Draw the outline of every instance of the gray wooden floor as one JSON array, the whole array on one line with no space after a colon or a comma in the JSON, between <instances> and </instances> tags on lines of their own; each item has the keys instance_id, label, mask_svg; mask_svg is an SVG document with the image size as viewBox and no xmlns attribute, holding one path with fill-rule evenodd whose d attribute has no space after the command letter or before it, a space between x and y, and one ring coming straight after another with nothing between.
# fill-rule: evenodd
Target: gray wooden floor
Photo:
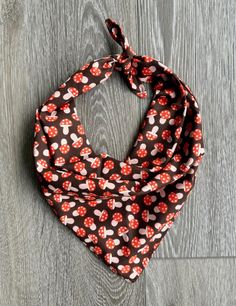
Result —
<instances>
[{"instance_id":1,"label":"gray wooden floor","mask_svg":"<svg viewBox=\"0 0 236 306\"><path fill-rule=\"evenodd\" d=\"M235 73L236 0L174 0L139 0L135 1L95 0L86 1L64 0L39 1L35 0L0 0L0 91L2 95L0 102L0 144L1 164L0 189L1 193L0 252L0 306L103 305L162 305L236 305L236 170ZM199 172L195 190L190 196L180 217L165 238L146 271L136 283L129 284L113 274L86 249L72 233L59 223L40 194L35 177L31 150L33 134L34 111L67 77L89 60L120 51L106 31L103 20L108 17L114 18L122 24L132 46L137 53L154 56L172 68L190 86L197 97L201 107L204 124L206 154ZM92 145L97 152L105 150L117 158L124 158L130 147L149 102L139 100L127 88L117 73L108 82L78 99L77 108Z\"/></svg>"}]
</instances>

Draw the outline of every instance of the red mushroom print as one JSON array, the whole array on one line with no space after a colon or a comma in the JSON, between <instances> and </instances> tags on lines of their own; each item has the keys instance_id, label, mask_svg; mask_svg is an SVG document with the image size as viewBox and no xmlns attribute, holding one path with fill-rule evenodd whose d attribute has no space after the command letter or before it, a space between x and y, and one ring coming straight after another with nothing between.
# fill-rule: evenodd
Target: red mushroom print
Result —
<instances>
[{"instance_id":1,"label":"red mushroom print","mask_svg":"<svg viewBox=\"0 0 236 306\"><path fill-rule=\"evenodd\" d=\"M160 96L157 100L159 104L163 106L167 104L168 102L168 98L165 96Z\"/></svg>"},{"instance_id":2,"label":"red mushroom print","mask_svg":"<svg viewBox=\"0 0 236 306\"><path fill-rule=\"evenodd\" d=\"M148 253L150 249L149 245L147 243L143 248L139 250L142 255L143 253L143 255Z\"/></svg>"},{"instance_id":3,"label":"red mushroom print","mask_svg":"<svg viewBox=\"0 0 236 306\"><path fill-rule=\"evenodd\" d=\"M62 195L60 194L55 194L53 197L54 201L58 203L61 203L62 201Z\"/></svg>"},{"instance_id":4,"label":"red mushroom print","mask_svg":"<svg viewBox=\"0 0 236 306\"><path fill-rule=\"evenodd\" d=\"M162 139L168 141L166 142L171 142L172 141L171 132L170 130L164 130L162 133Z\"/></svg>"},{"instance_id":5,"label":"red mushroom print","mask_svg":"<svg viewBox=\"0 0 236 306\"><path fill-rule=\"evenodd\" d=\"M167 212L168 207L166 203L162 202L158 202L160 203L154 208L154 210L157 214L157 212L163 213L163 214Z\"/></svg>"},{"instance_id":6,"label":"red mushroom print","mask_svg":"<svg viewBox=\"0 0 236 306\"><path fill-rule=\"evenodd\" d=\"M44 172L43 176L44 178L47 182L58 181L58 176L54 174L50 171L46 171L48 172Z\"/></svg>"},{"instance_id":7,"label":"red mushroom print","mask_svg":"<svg viewBox=\"0 0 236 306\"><path fill-rule=\"evenodd\" d=\"M123 236L124 240L127 241L128 241L128 236L126 235L128 232L129 231L127 227L125 226L121 226L120 228L119 226L118 233L119 236Z\"/></svg>"},{"instance_id":8,"label":"red mushroom print","mask_svg":"<svg viewBox=\"0 0 236 306\"><path fill-rule=\"evenodd\" d=\"M160 112L160 118L161 116L160 121L160 123L163 124L167 121L166 120L170 119L170 115L171 117L170 112L169 110L164 110Z\"/></svg>"},{"instance_id":9,"label":"red mushroom print","mask_svg":"<svg viewBox=\"0 0 236 306\"><path fill-rule=\"evenodd\" d=\"M61 207L62 211L67 212L69 211L71 207L70 208L70 203L68 202L64 202Z\"/></svg>"},{"instance_id":10,"label":"red mushroom print","mask_svg":"<svg viewBox=\"0 0 236 306\"><path fill-rule=\"evenodd\" d=\"M182 158L180 154L175 154L173 157L174 161L176 162L180 162Z\"/></svg>"},{"instance_id":11,"label":"red mushroom print","mask_svg":"<svg viewBox=\"0 0 236 306\"><path fill-rule=\"evenodd\" d=\"M195 143L192 149L192 150L194 154L194 155L199 156L200 154L201 148L201 144L200 143L196 143L196 145Z\"/></svg>"},{"instance_id":12,"label":"red mushroom print","mask_svg":"<svg viewBox=\"0 0 236 306\"><path fill-rule=\"evenodd\" d=\"M154 126L151 131L147 131L146 134L146 138L149 140L153 141L157 139L158 135L157 134L157 130L158 132L159 128L158 126Z\"/></svg>"},{"instance_id":13,"label":"red mushroom print","mask_svg":"<svg viewBox=\"0 0 236 306\"><path fill-rule=\"evenodd\" d=\"M180 183L176 184L176 188L179 189L183 189L185 193L186 191L186 193L189 192L192 188L192 183L190 181L186 180L184 180L183 184Z\"/></svg>"},{"instance_id":14,"label":"red mushroom print","mask_svg":"<svg viewBox=\"0 0 236 306\"><path fill-rule=\"evenodd\" d=\"M108 218L108 213L106 209L103 209L103 210L100 216L99 217L99 221L101 222L105 222Z\"/></svg>"},{"instance_id":15,"label":"red mushroom print","mask_svg":"<svg viewBox=\"0 0 236 306\"><path fill-rule=\"evenodd\" d=\"M61 157L60 157L56 158L56 159L54 163L56 166L61 167L65 164L66 160L65 162L65 158Z\"/></svg>"},{"instance_id":16,"label":"red mushroom print","mask_svg":"<svg viewBox=\"0 0 236 306\"><path fill-rule=\"evenodd\" d=\"M143 56L144 61L148 63L153 61L155 59L149 56L145 56L147 55Z\"/></svg>"},{"instance_id":17,"label":"red mushroom print","mask_svg":"<svg viewBox=\"0 0 236 306\"><path fill-rule=\"evenodd\" d=\"M101 226L98 230L98 233L99 237L103 238L104 240L107 236L112 235L114 234L114 231L109 229L108 231L105 226Z\"/></svg>"},{"instance_id":18,"label":"red mushroom print","mask_svg":"<svg viewBox=\"0 0 236 306\"><path fill-rule=\"evenodd\" d=\"M149 262L149 259L150 258L146 257L142 260L142 264L145 269L147 267Z\"/></svg>"},{"instance_id":19,"label":"red mushroom print","mask_svg":"<svg viewBox=\"0 0 236 306\"><path fill-rule=\"evenodd\" d=\"M48 166L47 162L43 159L39 159L37 162L37 170L38 172L42 172L43 170L48 168Z\"/></svg>"},{"instance_id":20,"label":"red mushroom print","mask_svg":"<svg viewBox=\"0 0 236 306\"><path fill-rule=\"evenodd\" d=\"M184 182L184 190L187 194L192 188L192 183L190 181L186 180Z\"/></svg>"},{"instance_id":21,"label":"red mushroom print","mask_svg":"<svg viewBox=\"0 0 236 306\"><path fill-rule=\"evenodd\" d=\"M115 243L113 239L111 238L109 238L106 242L106 247L111 250L114 249L115 245Z\"/></svg>"},{"instance_id":22,"label":"red mushroom print","mask_svg":"<svg viewBox=\"0 0 236 306\"><path fill-rule=\"evenodd\" d=\"M195 129L195 130L191 132L190 136L192 137L197 141L201 140L202 138L202 133L200 129Z\"/></svg>"},{"instance_id":23,"label":"red mushroom print","mask_svg":"<svg viewBox=\"0 0 236 306\"><path fill-rule=\"evenodd\" d=\"M129 262L131 264L137 263L136 264L140 262L140 259L136 256L138 255L134 255L130 257Z\"/></svg>"},{"instance_id":24,"label":"red mushroom print","mask_svg":"<svg viewBox=\"0 0 236 306\"><path fill-rule=\"evenodd\" d=\"M163 184L165 184L169 182L171 178L169 174L165 172L164 172L160 174L160 179Z\"/></svg>"},{"instance_id":25,"label":"red mushroom print","mask_svg":"<svg viewBox=\"0 0 236 306\"><path fill-rule=\"evenodd\" d=\"M100 178L102 179L99 179L98 183L99 187L103 190L107 188L110 189L114 189L115 187L115 185L107 180Z\"/></svg>"},{"instance_id":26,"label":"red mushroom print","mask_svg":"<svg viewBox=\"0 0 236 306\"><path fill-rule=\"evenodd\" d=\"M137 151L137 153L138 157L143 158L147 156L146 144L142 143L140 146L140 147Z\"/></svg>"},{"instance_id":27,"label":"red mushroom print","mask_svg":"<svg viewBox=\"0 0 236 306\"><path fill-rule=\"evenodd\" d=\"M170 213L166 216L166 220L167 222L174 218L175 214L174 213Z\"/></svg>"},{"instance_id":28,"label":"red mushroom print","mask_svg":"<svg viewBox=\"0 0 236 306\"><path fill-rule=\"evenodd\" d=\"M132 214L136 214L140 211L140 207L139 204L135 203L130 204L132 205L127 205L126 208L127 211L132 212Z\"/></svg>"},{"instance_id":29,"label":"red mushroom print","mask_svg":"<svg viewBox=\"0 0 236 306\"><path fill-rule=\"evenodd\" d=\"M49 115L45 116L46 121L51 122L55 122L58 118L58 116L56 116L57 112L53 112L48 116Z\"/></svg>"},{"instance_id":30,"label":"red mushroom print","mask_svg":"<svg viewBox=\"0 0 236 306\"><path fill-rule=\"evenodd\" d=\"M94 215L98 216L99 217L99 221L101 222L105 222L108 218L108 214L107 210L103 209L105 210L99 211L101 210L96 210L94 211Z\"/></svg>"},{"instance_id":31,"label":"red mushroom print","mask_svg":"<svg viewBox=\"0 0 236 306\"><path fill-rule=\"evenodd\" d=\"M86 215L87 211L86 207L82 206L79 206L76 210L74 210L72 214L74 215L72 216L78 217L76 216L80 216L84 217Z\"/></svg>"},{"instance_id":32,"label":"red mushroom print","mask_svg":"<svg viewBox=\"0 0 236 306\"><path fill-rule=\"evenodd\" d=\"M143 187L142 186L142 191L146 192L149 191L154 191L158 189L158 185L156 181L152 180L153 181L149 181L148 184Z\"/></svg>"},{"instance_id":33,"label":"red mushroom print","mask_svg":"<svg viewBox=\"0 0 236 306\"><path fill-rule=\"evenodd\" d=\"M44 179L48 182L51 182L52 181L52 177L53 175L51 171L48 171L43 174Z\"/></svg>"},{"instance_id":34,"label":"red mushroom print","mask_svg":"<svg viewBox=\"0 0 236 306\"><path fill-rule=\"evenodd\" d=\"M92 152L92 150L88 147L84 147L80 152L80 157L81 155L84 159L88 158L88 157Z\"/></svg>"},{"instance_id":35,"label":"red mushroom print","mask_svg":"<svg viewBox=\"0 0 236 306\"><path fill-rule=\"evenodd\" d=\"M95 246L93 250L94 253L98 256L102 254L102 249L100 247L96 246Z\"/></svg>"},{"instance_id":36,"label":"red mushroom print","mask_svg":"<svg viewBox=\"0 0 236 306\"><path fill-rule=\"evenodd\" d=\"M131 253L130 247L129 249L127 246L122 246L122 248L117 251L118 256L120 256L129 257Z\"/></svg>"},{"instance_id":37,"label":"red mushroom print","mask_svg":"<svg viewBox=\"0 0 236 306\"><path fill-rule=\"evenodd\" d=\"M86 217L84 221L84 226L91 229L91 230L95 230L96 228L96 224L95 226L94 219L91 217Z\"/></svg>"},{"instance_id":38,"label":"red mushroom print","mask_svg":"<svg viewBox=\"0 0 236 306\"><path fill-rule=\"evenodd\" d=\"M72 146L77 149L78 148L80 148L83 144L83 139L82 137L78 137L75 133L72 133L70 136L70 137L73 141Z\"/></svg>"},{"instance_id":39,"label":"red mushroom print","mask_svg":"<svg viewBox=\"0 0 236 306\"><path fill-rule=\"evenodd\" d=\"M171 192L168 196L168 200L172 203L174 204L178 202L178 197L176 193L175 192Z\"/></svg>"},{"instance_id":40,"label":"red mushroom print","mask_svg":"<svg viewBox=\"0 0 236 306\"><path fill-rule=\"evenodd\" d=\"M87 179L85 182L85 183L80 184L79 187L80 189L84 189L90 191L94 191L96 189L96 185L94 181L91 179ZM82 173L81 170L80 173ZM83 169L82 171L84 171Z\"/></svg>"},{"instance_id":41,"label":"red mushroom print","mask_svg":"<svg viewBox=\"0 0 236 306\"><path fill-rule=\"evenodd\" d=\"M115 199L109 199L107 202L107 207L112 210L116 209L115 208Z\"/></svg>"},{"instance_id":42,"label":"red mushroom print","mask_svg":"<svg viewBox=\"0 0 236 306\"><path fill-rule=\"evenodd\" d=\"M111 170L114 168L114 162L112 160L108 160L106 161L105 161L102 172L105 174L106 174Z\"/></svg>"},{"instance_id":43,"label":"red mushroom print","mask_svg":"<svg viewBox=\"0 0 236 306\"><path fill-rule=\"evenodd\" d=\"M131 242L131 243L134 248L139 248L141 245L140 239L138 237L134 237Z\"/></svg>"},{"instance_id":44,"label":"red mushroom print","mask_svg":"<svg viewBox=\"0 0 236 306\"><path fill-rule=\"evenodd\" d=\"M94 76L100 76L101 74L101 70L97 67L99 67L99 63L97 62L95 62L92 66L91 70L90 68L90 73Z\"/></svg>"},{"instance_id":45,"label":"red mushroom print","mask_svg":"<svg viewBox=\"0 0 236 306\"><path fill-rule=\"evenodd\" d=\"M142 273L142 268L138 266L137 266L133 268L133 272L130 276L130 279L133 279L138 276Z\"/></svg>"},{"instance_id":46,"label":"red mushroom print","mask_svg":"<svg viewBox=\"0 0 236 306\"><path fill-rule=\"evenodd\" d=\"M47 112L51 113L57 109L57 107L54 103L50 103L48 104L43 106L42 108L42 112Z\"/></svg>"},{"instance_id":47,"label":"red mushroom print","mask_svg":"<svg viewBox=\"0 0 236 306\"><path fill-rule=\"evenodd\" d=\"M74 223L74 219L72 218L68 218L68 216L66 215L64 215L60 217L60 219L61 223L65 225L69 224L73 224Z\"/></svg>"},{"instance_id":48,"label":"red mushroom print","mask_svg":"<svg viewBox=\"0 0 236 306\"><path fill-rule=\"evenodd\" d=\"M98 230L98 234L101 238L105 239L103 238L106 238L106 227L105 226L101 226Z\"/></svg>"},{"instance_id":49,"label":"red mushroom print","mask_svg":"<svg viewBox=\"0 0 236 306\"><path fill-rule=\"evenodd\" d=\"M61 222L74 232L82 243L108 265L111 271L118 274L130 282L134 282L148 265L153 253L159 246L162 239L177 217L188 195L192 189L197 168L203 157L204 149L201 119L197 102L190 90L170 69L156 60L147 56L136 56L116 22L108 19L107 23L109 31L123 49L121 53L91 61L73 74L36 110L34 132L34 159L43 195ZM124 159L116 158L105 152L99 153L94 152L78 114L75 98L107 80L115 70L119 71L126 80L130 90L141 98L147 97L146 84L151 85L152 97L129 154Z\"/></svg>"},{"instance_id":50,"label":"red mushroom print","mask_svg":"<svg viewBox=\"0 0 236 306\"><path fill-rule=\"evenodd\" d=\"M66 118L64 120L63 118L60 122L60 128L61 126L63 130L63 134L65 135L68 135L69 131L69 127L73 126L72 125L72 121Z\"/></svg>"},{"instance_id":51,"label":"red mushroom print","mask_svg":"<svg viewBox=\"0 0 236 306\"><path fill-rule=\"evenodd\" d=\"M197 114L194 119L195 123L200 124L201 124L201 115L199 114Z\"/></svg>"},{"instance_id":52,"label":"red mushroom print","mask_svg":"<svg viewBox=\"0 0 236 306\"><path fill-rule=\"evenodd\" d=\"M53 156L58 148L58 146L59 148L58 143L54 143L50 145L49 151L51 156Z\"/></svg>"},{"instance_id":53,"label":"red mushroom print","mask_svg":"<svg viewBox=\"0 0 236 306\"><path fill-rule=\"evenodd\" d=\"M88 243L92 242L93 244L97 244L98 242L98 237L94 234L89 234L87 239L84 240Z\"/></svg>"},{"instance_id":54,"label":"red mushroom print","mask_svg":"<svg viewBox=\"0 0 236 306\"><path fill-rule=\"evenodd\" d=\"M69 114L71 111L69 103L64 103L61 107L60 105L60 110L62 110L65 114Z\"/></svg>"},{"instance_id":55,"label":"red mushroom print","mask_svg":"<svg viewBox=\"0 0 236 306\"><path fill-rule=\"evenodd\" d=\"M141 228L139 231L140 234L142 235L146 235L146 236L148 239L152 237L154 234L154 229L152 227L148 226L145 227L147 228Z\"/></svg>"},{"instance_id":56,"label":"red mushroom print","mask_svg":"<svg viewBox=\"0 0 236 306\"><path fill-rule=\"evenodd\" d=\"M182 127L180 127L176 129L175 134L176 139L179 139L181 135L182 131Z\"/></svg>"},{"instance_id":57,"label":"red mushroom print","mask_svg":"<svg viewBox=\"0 0 236 306\"><path fill-rule=\"evenodd\" d=\"M78 192L78 189L72 186L72 185L71 181L65 181L65 183L64 181L62 185L63 189L64 189L68 191L71 191Z\"/></svg>"},{"instance_id":58,"label":"red mushroom print","mask_svg":"<svg viewBox=\"0 0 236 306\"><path fill-rule=\"evenodd\" d=\"M130 225L128 226L132 229L137 229L139 225L139 221L132 216L131 217L133 218L129 218L131 216L128 216L128 219L130 220L128 225Z\"/></svg>"},{"instance_id":59,"label":"red mushroom print","mask_svg":"<svg viewBox=\"0 0 236 306\"><path fill-rule=\"evenodd\" d=\"M70 190L70 188L72 184L70 181L65 181L64 183L63 181L62 187L66 190Z\"/></svg>"},{"instance_id":60,"label":"red mushroom print","mask_svg":"<svg viewBox=\"0 0 236 306\"><path fill-rule=\"evenodd\" d=\"M33 153L34 157L37 157L39 155L38 146L39 148L39 143L36 141L35 140L33 147Z\"/></svg>"},{"instance_id":61,"label":"red mushroom print","mask_svg":"<svg viewBox=\"0 0 236 306\"><path fill-rule=\"evenodd\" d=\"M142 217L143 221L147 223L148 222L150 221L148 220L152 220L152 221L156 220L156 216L154 214L150 214L148 210L144 210L142 213Z\"/></svg>"},{"instance_id":62,"label":"red mushroom print","mask_svg":"<svg viewBox=\"0 0 236 306\"><path fill-rule=\"evenodd\" d=\"M123 221L123 216L122 214L117 212L118 213L114 213L112 217L111 225L114 227L118 225L117 224Z\"/></svg>"},{"instance_id":63,"label":"red mushroom print","mask_svg":"<svg viewBox=\"0 0 236 306\"><path fill-rule=\"evenodd\" d=\"M125 163L120 163L121 171L122 174L125 175L130 175L132 171L132 167L129 165Z\"/></svg>"},{"instance_id":64,"label":"red mushroom print","mask_svg":"<svg viewBox=\"0 0 236 306\"><path fill-rule=\"evenodd\" d=\"M89 202L88 200L88 205L92 207L96 207L98 203L98 200L90 200ZM96 185L95 184L95 186L96 186Z\"/></svg>"},{"instance_id":65,"label":"red mushroom print","mask_svg":"<svg viewBox=\"0 0 236 306\"><path fill-rule=\"evenodd\" d=\"M120 180L121 176L119 174L115 173L111 175L110 175L109 179L112 180Z\"/></svg>"},{"instance_id":66,"label":"red mushroom print","mask_svg":"<svg viewBox=\"0 0 236 306\"><path fill-rule=\"evenodd\" d=\"M105 260L108 264L117 263L119 262L119 259L116 257L112 256L112 253L106 253L104 257Z\"/></svg>"},{"instance_id":67,"label":"red mushroom print","mask_svg":"<svg viewBox=\"0 0 236 306\"><path fill-rule=\"evenodd\" d=\"M154 146L155 149L151 151L151 155L154 156L159 152L162 152L164 149L164 145L162 143L158 142L159 143L155 143Z\"/></svg>"},{"instance_id":68,"label":"red mushroom print","mask_svg":"<svg viewBox=\"0 0 236 306\"><path fill-rule=\"evenodd\" d=\"M121 272L122 274L126 274L129 273L131 268L130 265L119 265L118 268Z\"/></svg>"},{"instance_id":69,"label":"red mushroom print","mask_svg":"<svg viewBox=\"0 0 236 306\"><path fill-rule=\"evenodd\" d=\"M78 124L80 125L77 125L77 131L80 135L84 135L85 133L85 132L84 128L82 124Z\"/></svg>"},{"instance_id":70,"label":"red mushroom print","mask_svg":"<svg viewBox=\"0 0 236 306\"><path fill-rule=\"evenodd\" d=\"M99 179L98 184L100 188L100 189L104 190L106 187L106 180L104 179Z\"/></svg>"},{"instance_id":71,"label":"red mushroom print","mask_svg":"<svg viewBox=\"0 0 236 306\"><path fill-rule=\"evenodd\" d=\"M46 127L45 125L44 129L46 133L47 133L49 138L53 138L57 136L58 132L57 128L54 126Z\"/></svg>"},{"instance_id":72,"label":"red mushroom print","mask_svg":"<svg viewBox=\"0 0 236 306\"><path fill-rule=\"evenodd\" d=\"M61 147L60 145L59 149L62 154L66 154L70 151L70 147L67 143L67 140L66 139L62 139L61 142Z\"/></svg>"},{"instance_id":73,"label":"red mushroom print","mask_svg":"<svg viewBox=\"0 0 236 306\"><path fill-rule=\"evenodd\" d=\"M91 164L90 165L92 169L96 169L100 167L101 163L101 161L98 157L94 157L96 158L91 159Z\"/></svg>"},{"instance_id":74,"label":"red mushroom print","mask_svg":"<svg viewBox=\"0 0 236 306\"><path fill-rule=\"evenodd\" d=\"M85 163L81 162L78 162L74 164L74 169L75 171L80 173L82 175L86 175L87 173L87 171L85 167Z\"/></svg>"},{"instance_id":75,"label":"red mushroom print","mask_svg":"<svg viewBox=\"0 0 236 306\"><path fill-rule=\"evenodd\" d=\"M155 115L156 117L158 113L157 112L155 109L151 108L152 109L148 110L146 118L147 116L149 124L154 124L155 122Z\"/></svg>"},{"instance_id":76,"label":"red mushroom print","mask_svg":"<svg viewBox=\"0 0 236 306\"><path fill-rule=\"evenodd\" d=\"M74 82L77 83L86 83L88 82L88 78L85 76L84 76L82 72L77 72L79 73L76 73L73 77Z\"/></svg>"},{"instance_id":77,"label":"red mushroom print","mask_svg":"<svg viewBox=\"0 0 236 306\"><path fill-rule=\"evenodd\" d=\"M66 100L68 100L72 97L77 97L79 95L79 91L74 87L70 87L69 86L68 91L67 93L63 95L63 99Z\"/></svg>"},{"instance_id":78,"label":"red mushroom print","mask_svg":"<svg viewBox=\"0 0 236 306\"><path fill-rule=\"evenodd\" d=\"M151 196L149 195L145 195L143 201L144 199L144 203L146 206L150 206L152 204L153 200Z\"/></svg>"},{"instance_id":79,"label":"red mushroom print","mask_svg":"<svg viewBox=\"0 0 236 306\"><path fill-rule=\"evenodd\" d=\"M118 192L121 194L126 195L128 196L130 191L128 189L126 185L121 185L119 188Z\"/></svg>"},{"instance_id":80,"label":"red mushroom print","mask_svg":"<svg viewBox=\"0 0 236 306\"><path fill-rule=\"evenodd\" d=\"M74 226L73 228L73 232L74 230L76 234L78 237L85 237L86 236L86 232L84 228L76 226Z\"/></svg>"},{"instance_id":81,"label":"red mushroom print","mask_svg":"<svg viewBox=\"0 0 236 306\"><path fill-rule=\"evenodd\" d=\"M142 70L142 74L146 76L152 75L154 71L155 72L156 71L156 67L155 66L151 66L149 67L144 67Z\"/></svg>"},{"instance_id":82,"label":"red mushroom print","mask_svg":"<svg viewBox=\"0 0 236 306\"><path fill-rule=\"evenodd\" d=\"M170 88L166 89L165 88L165 93L169 95L171 98L175 98L176 97L176 93L174 89Z\"/></svg>"},{"instance_id":83,"label":"red mushroom print","mask_svg":"<svg viewBox=\"0 0 236 306\"><path fill-rule=\"evenodd\" d=\"M82 89L83 93L85 93L92 89L93 88L89 85L84 85Z\"/></svg>"}]
</instances>

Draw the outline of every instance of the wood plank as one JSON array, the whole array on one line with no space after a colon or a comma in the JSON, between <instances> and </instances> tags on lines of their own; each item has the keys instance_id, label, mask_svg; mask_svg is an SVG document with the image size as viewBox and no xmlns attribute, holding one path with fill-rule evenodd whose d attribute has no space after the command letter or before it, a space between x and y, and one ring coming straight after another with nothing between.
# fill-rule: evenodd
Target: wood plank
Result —
<instances>
[{"instance_id":1,"label":"wood plank","mask_svg":"<svg viewBox=\"0 0 236 306\"><path fill-rule=\"evenodd\" d=\"M236 258L226 258L192 259L183 259L153 260L149 265L146 272L147 287L146 288L146 306L165 306L170 305L181 306L198 305L221 306L236 305Z\"/></svg>"},{"instance_id":2,"label":"wood plank","mask_svg":"<svg viewBox=\"0 0 236 306\"><path fill-rule=\"evenodd\" d=\"M122 24L131 44L138 53L153 55L174 69L192 88L201 104L205 130L207 155L200 171L196 188L190 197L182 215L167 235L157 253L157 257L236 256L235 233L235 215L236 183L234 174L235 160L235 105L233 101L235 94L235 50L234 46L235 28L235 2L231 0L224 2L207 0L203 3L190 1L103 1L55 1L14 1L0 0L0 80L0 91L2 95L0 106L1 147L0 156L1 233L0 244L0 305L12 305L144 305L149 303L148 297L145 303L145 274L132 286L114 275L105 267L65 228L59 223L40 194L35 176L31 149L33 134L34 110L74 71L89 60L120 51L109 36L104 25L104 18L112 17ZM125 158L149 101L139 100L130 92L117 72L108 82L78 100L77 108L95 151L106 151L119 159ZM231 258L225 274L221 267L219 274L229 281L229 287L216 285L219 292L228 294L229 300L223 297L222 304L231 302L229 288L233 288L230 273ZM152 276L153 283L148 282L148 288L156 288L157 284ZM185 282L185 278L180 275L178 281ZM210 301L214 292L210 286ZM209 267L203 264L204 274ZM200 279L201 270L194 280ZM215 273L211 267L212 278Z\"/></svg>"},{"instance_id":3,"label":"wood plank","mask_svg":"<svg viewBox=\"0 0 236 306\"><path fill-rule=\"evenodd\" d=\"M235 83L235 55L236 51L235 46L236 27L235 18L236 6L234 1L221 2L217 0L213 1L148 1L138 0L139 28L139 51L158 58L177 73L192 89L198 99L201 109L203 120L203 124L206 153L203 163L199 169L196 185L185 206L182 210L182 214L168 233L154 256L159 257L195 257L218 256L236 256L236 223L235 219L236 209L236 178L234 174L236 165L235 153L236 149L235 134L236 136L235 111L236 106L234 102L236 94Z\"/></svg>"},{"instance_id":4,"label":"wood plank","mask_svg":"<svg viewBox=\"0 0 236 306\"><path fill-rule=\"evenodd\" d=\"M104 26L104 19L109 16L121 21L126 20L126 29L130 31L136 19L130 23L129 18L136 12L135 3L110 1L106 3L102 1L24 1L20 2L16 1L2 1L0 16L0 78L1 76L0 89L2 93L0 117L1 132L0 136L1 146L1 176L0 180L2 221L0 225L1 236L0 241L0 304L5 306L10 305L122 305L144 305L144 290L145 276L137 282L133 286L115 275L91 254L70 231L60 224L40 194L34 171L32 152L34 113L36 108L73 72L89 60L109 54L108 35ZM108 148L110 152L118 157L125 153L132 135L140 118L139 105L129 91L131 101L126 104L124 86L117 74L112 81L99 89L92 96L87 95L78 107L87 126L91 127L88 132L96 149L102 147ZM121 109L125 107L137 117L130 123L126 112ZM129 135L124 132L120 119L127 126Z\"/></svg>"}]
</instances>

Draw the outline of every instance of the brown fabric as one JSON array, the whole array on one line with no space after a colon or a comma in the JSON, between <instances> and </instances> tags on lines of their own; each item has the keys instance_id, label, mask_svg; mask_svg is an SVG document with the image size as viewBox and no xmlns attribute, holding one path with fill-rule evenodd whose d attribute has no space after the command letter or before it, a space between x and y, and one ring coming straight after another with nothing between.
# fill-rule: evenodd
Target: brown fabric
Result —
<instances>
[{"instance_id":1,"label":"brown fabric","mask_svg":"<svg viewBox=\"0 0 236 306\"><path fill-rule=\"evenodd\" d=\"M83 243L109 266L112 271L119 274L127 280L134 282L147 266L150 259L178 215L195 182L196 172L204 154L201 119L198 104L190 89L171 70L154 58L136 55L130 46L121 29L112 19L106 20L108 29L115 41L121 45L123 50L121 54L111 55L85 64L54 92L36 111L34 155L38 178L45 198L62 223L71 229ZM84 128L76 112L75 98L93 88L110 77L115 69L120 72L131 90L140 98L148 97L143 83L149 83L153 91L153 96L148 110L137 134L137 138L125 160L118 160L106 153L96 154L87 139Z\"/></svg>"}]
</instances>

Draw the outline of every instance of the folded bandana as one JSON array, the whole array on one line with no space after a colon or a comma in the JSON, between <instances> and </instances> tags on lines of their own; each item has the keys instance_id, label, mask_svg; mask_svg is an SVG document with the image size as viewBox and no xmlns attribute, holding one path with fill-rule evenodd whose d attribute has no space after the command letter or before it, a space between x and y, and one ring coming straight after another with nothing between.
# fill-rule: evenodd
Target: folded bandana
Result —
<instances>
[{"instance_id":1,"label":"folded bandana","mask_svg":"<svg viewBox=\"0 0 236 306\"><path fill-rule=\"evenodd\" d=\"M121 54L110 55L87 63L66 80L36 111L36 117L33 149L37 174L43 194L60 221L74 232L77 237L113 271L129 281L134 282L148 265L150 259L178 215L195 183L196 172L204 154L201 119L196 99L188 86L170 69L152 57L136 55L130 46L119 25L111 19L107 19L106 24L112 37L123 49ZM132 148L125 160L118 160L106 153L97 154L90 145L83 126L76 112L75 99L109 78L114 70L119 71L131 90L140 98L148 97L143 83L149 83L154 93Z\"/></svg>"}]
</instances>

